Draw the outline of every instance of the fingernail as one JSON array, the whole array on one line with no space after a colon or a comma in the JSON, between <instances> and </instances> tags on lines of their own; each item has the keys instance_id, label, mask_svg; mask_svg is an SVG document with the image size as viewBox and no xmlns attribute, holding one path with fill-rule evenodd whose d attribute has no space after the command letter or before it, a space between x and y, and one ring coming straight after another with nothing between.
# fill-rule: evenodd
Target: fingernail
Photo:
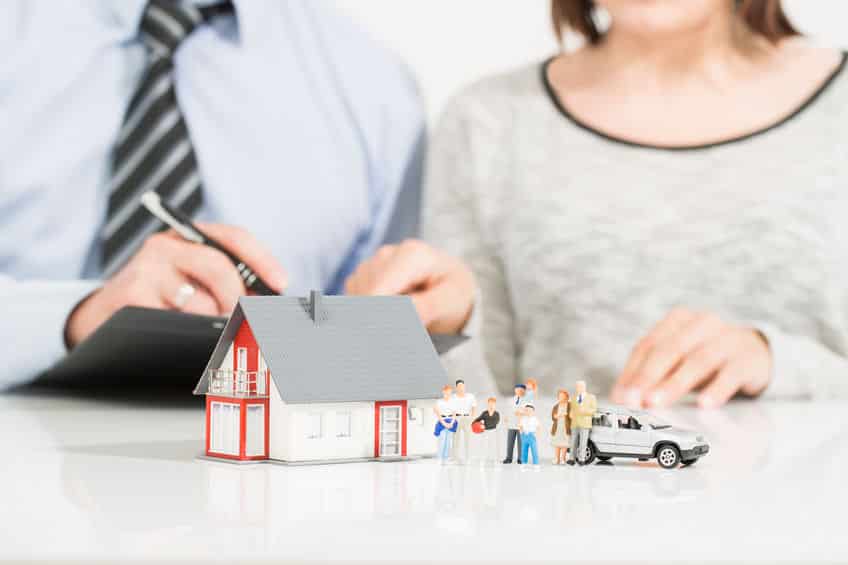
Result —
<instances>
[{"instance_id":1,"label":"fingernail","mask_svg":"<svg viewBox=\"0 0 848 565\"><path fill-rule=\"evenodd\" d=\"M650 402L652 406L656 407L660 407L664 406L666 400L666 396L664 392L660 391L655 391L650 397Z\"/></svg>"},{"instance_id":2,"label":"fingernail","mask_svg":"<svg viewBox=\"0 0 848 565\"><path fill-rule=\"evenodd\" d=\"M641 391L635 388L628 388L623 392L624 400L624 404L631 408L635 409L641 407L642 398Z\"/></svg>"}]
</instances>

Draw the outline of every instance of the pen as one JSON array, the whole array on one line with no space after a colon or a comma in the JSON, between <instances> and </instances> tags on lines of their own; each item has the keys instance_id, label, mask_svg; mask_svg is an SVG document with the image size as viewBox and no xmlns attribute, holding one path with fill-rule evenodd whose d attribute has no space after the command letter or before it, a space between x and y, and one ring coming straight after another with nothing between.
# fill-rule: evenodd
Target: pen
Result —
<instances>
[{"instance_id":1,"label":"pen","mask_svg":"<svg viewBox=\"0 0 848 565\"><path fill-rule=\"evenodd\" d=\"M244 282L246 289L257 295L277 295L278 293L273 290L242 260L230 252L214 239L206 235L193 224L188 216L164 202L156 192L147 192L141 196L141 203L152 215L176 231L180 236L189 241L209 246L223 253L232 261Z\"/></svg>"}]
</instances>

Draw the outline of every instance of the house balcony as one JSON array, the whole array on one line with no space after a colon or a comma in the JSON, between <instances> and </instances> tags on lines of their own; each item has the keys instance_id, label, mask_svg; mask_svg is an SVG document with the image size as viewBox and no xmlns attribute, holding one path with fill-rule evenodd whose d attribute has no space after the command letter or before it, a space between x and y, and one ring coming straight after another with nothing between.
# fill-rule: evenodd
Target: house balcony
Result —
<instances>
[{"instance_id":1,"label":"house balcony","mask_svg":"<svg viewBox=\"0 0 848 565\"><path fill-rule=\"evenodd\" d=\"M207 394L237 398L267 398L269 387L269 373L268 369L261 371L250 371L227 369L209 370L209 386Z\"/></svg>"}]
</instances>

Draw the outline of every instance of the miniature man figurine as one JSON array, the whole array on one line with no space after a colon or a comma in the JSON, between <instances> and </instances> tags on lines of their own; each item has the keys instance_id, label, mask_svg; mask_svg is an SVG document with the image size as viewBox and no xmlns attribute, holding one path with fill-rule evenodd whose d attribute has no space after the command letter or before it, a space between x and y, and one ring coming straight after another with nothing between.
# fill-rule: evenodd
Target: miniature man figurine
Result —
<instances>
[{"instance_id":1,"label":"miniature man figurine","mask_svg":"<svg viewBox=\"0 0 848 565\"><path fill-rule=\"evenodd\" d=\"M517 463L522 464L521 453L521 446L519 428L519 419L522 415L525 404L524 395L526 391L526 385L522 384L516 384L514 390L515 394L513 398L512 403L507 413L508 419L508 436L507 453L506 457L503 461L504 464L509 464L513 462L513 450L517 442Z\"/></svg>"},{"instance_id":2,"label":"miniature man figurine","mask_svg":"<svg viewBox=\"0 0 848 565\"><path fill-rule=\"evenodd\" d=\"M434 411L437 417L437 421L434 433L439 441L437 456L444 463L448 462L451 451L452 441L457 425L452 397L453 388L449 385L445 385L442 389L443 398L437 401L434 407Z\"/></svg>"},{"instance_id":3,"label":"miniature man figurine","mask_svg":"<svg viewBox=\"0 0 848 565\"><path fill-rule=\"evenodd\" d=\"M482 422L484 426L484 432L486 460L491 463L496 463L497 459L497 427L500 421L500 415L496 410L496 397L491 397L487 399L487 409L474 419L474 422Z\"/></svg>"},{"instance_id":4,"label":"miniature man figurine","mask_svg":"<svg viewBox=\"0 0 848 565\"><path fill-rule=\"evenodd\" d=\"M456 390L452 399L457 421L456 435L453 439L453 446L452 450L454 459L460 462L466 461L469 457L469 442L471 434L471 425L476 408L476 400L473 394L466 392L464 381L460 379L456 381Z\"/></svg>"},{"instance_id":5,"label":"miniature man figurine","mask_svg":"<svg viewBox=\"0 0 848 565\"><path fill-rule=\"evenodd\" d=\"M527 404L524 409L524 414L519 421L519 429L520 429L522 461L528 464L538 465L538 452L536 434L539 425L539 421L535 414L535 410L533 404Z\"/></svg>"},{"instance_id":6,"label":"miniature man figurine","mask_svg":"<svg viewBox=\"0 0 848 565\"><path fill-rule=\"evenodd\" d=\"M569 416L571 424L571 449L567 463L572 466L576 458L578 465L584 465L590 431L592 427L592 419L597 410L596 397L586 391L586 381L577 381L575 385L575 393L569 402Z\"/></svg>"}]
</instances>

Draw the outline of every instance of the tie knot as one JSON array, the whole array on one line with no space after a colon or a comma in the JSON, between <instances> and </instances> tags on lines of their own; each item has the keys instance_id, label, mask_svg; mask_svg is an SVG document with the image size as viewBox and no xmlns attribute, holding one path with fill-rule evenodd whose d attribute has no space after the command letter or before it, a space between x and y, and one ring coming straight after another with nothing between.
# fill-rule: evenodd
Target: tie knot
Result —
<instances>
[{"instance_id":1,"label":"tie knot","mask_svg":"<svg viewBox=\"0 0 848 565\"><path fill-rule=\"evenodd\" d=\"M204 17L200 9L193 5L173 0L150 0L144 11L140 28L142 38L147 46L155 53L161 56L172 56L182 41L189 36L196 27L204 21Z\"/></svg>"}]
</instances>

